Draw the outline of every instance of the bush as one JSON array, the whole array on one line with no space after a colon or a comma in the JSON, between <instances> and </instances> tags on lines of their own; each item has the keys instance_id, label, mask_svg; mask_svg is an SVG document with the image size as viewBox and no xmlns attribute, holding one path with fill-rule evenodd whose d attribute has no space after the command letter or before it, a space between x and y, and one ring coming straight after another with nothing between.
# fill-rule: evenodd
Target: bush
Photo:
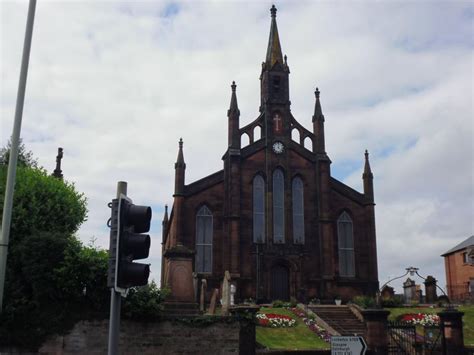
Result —
<instances>
[{"instance_id":1,"label":"bush","mask_svg":"<svg viewBox=\"0 0 474 355\"><path fill-rule=\"evenodd\" d=\"M356 304L362 308L367 309L365 308L370 308L374 307L376 303L374 298L367 296L355 296L352 301Z\"/></svg>"},{"instance_id":2,"label":"bush","mask_svg":"<svg viewBox=\"0 0 474 355\"><path fill-rule=\"evenodd\" d=\"M137 320L155 320L161 315L163 308L162 303L169 294L170 290L166 288L161 289L157 287L156 283L153 281L146 286L142 287L135 287L129 290L128 294L123 303L122 312L125 318Z\"/></svg>"},{"instance_id":3,"label":"bush","mask_svg":"<svg viewBox=\"0 0 474 355\"><path fill-rule=\"evenodd\" d=\"M395 308L400 307L404 304L403 299L401 296L395 296L391 298L384 298L381 300L381 304L383 308Z\"/></svg>"}]
</instances>

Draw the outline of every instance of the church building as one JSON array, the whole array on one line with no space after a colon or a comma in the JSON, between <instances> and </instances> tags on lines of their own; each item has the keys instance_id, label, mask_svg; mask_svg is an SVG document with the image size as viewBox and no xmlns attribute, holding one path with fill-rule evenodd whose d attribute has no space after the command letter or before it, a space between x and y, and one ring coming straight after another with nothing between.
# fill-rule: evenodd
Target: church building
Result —
<instances>
[{"instance_id":1,"label":"church building","mask_svg":"<svg viewBox=\"0 0 474 355\"><path fill-rule=\"evenodd\" d=\"M170 301L195 303L199 280L207 279L207 298L214 288L220 288L225 271L229 271L232 283L236 288L236 302L251 299L261 301L297 299L304 302L316 298L326 301L339 297L345 302L357 295L375 295L378 285L373 178L366 150L362 194L331 176L331 161L326 151L324 135L324 117L321 106L320 92L316 87L312 130L303 127L292 115L289 94L289 69L286 56L282 55L276 19L276 8L272 5L270 34L265 60L262 64L260 79L260 105L258 117L252 122L241 128L236 86L232 82L230 104L227 112L228 128L228 147L223 153L223 169L186 185L183 140L179 141L178 157L175 166L175 185L173 206L169 216L167 209L163 220L162 265L161 284L171 288ZM247 136L249 144L245 146L241 144L243 136Z\"/></svg>"}]
</instances>

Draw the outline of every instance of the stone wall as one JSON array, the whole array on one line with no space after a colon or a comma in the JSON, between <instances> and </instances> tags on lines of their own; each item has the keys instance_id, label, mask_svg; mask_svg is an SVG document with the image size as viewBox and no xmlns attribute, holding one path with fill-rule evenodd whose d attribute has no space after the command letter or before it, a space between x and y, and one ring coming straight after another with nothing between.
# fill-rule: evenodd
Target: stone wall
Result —
<instances>
[{"instance_id":1,"label":"stone wall","mask_svg":"<svg viewBox=\"0 0 474 355\"><path fill-rule=\"evenodd\" d=\"M224 322L217 322L210 325L191 325L169 320L164 320L159 322L148 323L128 321L122 321L119 346L120 354L138 354L142 355L155 354L239 354L239 341L240 327L239 322L228 323ZM59 355L66 354L106 354L108 339L108 321L82 321L76 324L72 331L68 334L63 336L56 336L50 339L40 348L39 353Z\"/></svg>"}]
</instances>

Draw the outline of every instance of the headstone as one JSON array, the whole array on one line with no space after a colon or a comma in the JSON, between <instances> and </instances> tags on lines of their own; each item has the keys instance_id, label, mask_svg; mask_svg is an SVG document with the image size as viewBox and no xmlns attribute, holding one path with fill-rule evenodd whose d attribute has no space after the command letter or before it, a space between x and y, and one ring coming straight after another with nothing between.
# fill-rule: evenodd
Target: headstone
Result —
<instances>
[{"instance_id":1,"label":"headstone","mask_svg":"<svg viewBox=\"0 0 474 355\"><path fill-rule=\"evenodd\" d=\"M433 303L437 301L437 288L436 283L437 285L437 280L432 276L428 276L424 282L425 286L426 303Z\"/></svg>"},{"instance_id":2,"label":"headstone","mask_svg":"<svg viewBox=\"0 0 474 355\"><path fill-rule=\"evenodd\" d=\"M200 311L203 312L205 311L205 296L207 288L207 281L206 279L202 279L201 283L200 298Z\"/></svg>"},{"instance_id":3,"label":"headstone","mask_svg":"<svg viewBox=\"0 0 474 355\"><path fill-rule=\"evenodd\" d=\"M193 280L193 284L194 294L196 298L195 302L198 302L198 298L197 300L198 294L198 286L199 280L197 276L197 273L193 272L192 274Z\"/></svg>"},{"instance_id":4,"label":"headstone","mask_svg":"<svg viewBox=\"0 0 474 355\"><path fill-rule=\"evenodd\" d=\"M392 299L394 296L394 288L387 285L383 287L381 291L381 295L382 299Z\"/></svg>"},{"instance_id":5,"label":"headstone","mask_svg":"<svg viewBox=\"0 0 474 355\"><path fill-rule=\"evenodd\" d=\"M409 303L413 300L416 300L416 296L415 291L416 293L415 281L410 279L411 278L407 278L407 280L403 283L404 293L404 299L405 303Z\"/></svg>"},{"instance_id":6,"label":"headstone","mask_svg":"<svg viewBox=\"0 0 474 355\"><path fill-rule=\"evenodd\" d=\"M208 311L208 314L213 315L215 314L216 304L219 291L216 287L216 290L215 288L211 297L210 303Z\"/></svg>"},{"instance_id":7,"label":"headstone","mask_svg":"<svg viewBox=\"0 0 474 355\"><path fill-rule=\"evenodd\" d=\"M423 296L422 292L421 285L415 285L415 300L420 303L423 303Z\"/></svg>"},{"instance_id":8,"label":"headstone","mask_svg":"<svg viewBox=\"0 0 474 355\"><path fill-rule=\"evenodd\" d=\"M222 301L221 299L222 307L222 315L226 316L229 315L230 295L230 275L229 271L226 270L224 276L222 287Z\"/></svg>"},{"instance_id":9,"label":"headstone","mask_svg":"<svg viewBox=\"0 0 474 355\"><path fill-rule=\"evenodd\" d=\"M230 306L234 306L235 304L235 298L234 298L236 291L236 286L233 284L231 284L230 287Z\"/></svg>"}]
</instances>

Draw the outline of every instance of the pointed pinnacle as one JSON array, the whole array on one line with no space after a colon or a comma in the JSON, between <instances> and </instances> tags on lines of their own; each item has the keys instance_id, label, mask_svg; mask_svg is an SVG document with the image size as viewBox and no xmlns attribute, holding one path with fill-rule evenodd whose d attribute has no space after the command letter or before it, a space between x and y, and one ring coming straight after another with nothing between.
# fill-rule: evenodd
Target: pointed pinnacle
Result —
<instances>
[{"instance_id":1,"label":"pointed pinnacle","mask_svg":"<svg viewBox=\"0 0 474 355\"><path fill-rule=\"evenodd\" d=\"M238 112L239 111L238 106L236 94L236 86L235 81L233 81L231 87L232 91L230 104L229 113L232 111Z\"/></svg>"},{"instance_id":2,"label":"pointed pinnacle","mask_svg":"<svg viewBox=\"0 0 474 355\"><path fill-rule=\"evenodd\" d=\"M277 61L281 63L279 64L284 64L282 52L279 38L277 25L276 20L276 9L273 4L271 11L272 15L270 33L269 37L269 41L267 49L266 60L266 64L271 68Z\"/></svg>"},{"instance_id":3,"label":"pointed pinnacle","mask_svg":"<svg viewBox=\"0 0 474 355\"><path fill-rule=\"evenodd\" d=\"M177 161L175 165L175 167L182 166L184 165L183 147L183 142L182 138L180 138L179 143L179 149L178 154Z\"/></svg>"},{"instance_id":4,"label":"pointed pinnacle","mask_svg":"<svg viewBox=\"0 0 474 355\"><path fill-rule=\"evenodd\" d=\"M318 88L316 88L315 93L315 97L316 97L314 113L313 118L313 122L316 120L324 120L324 114L323 116L320 100L320 92Z\"/></svg>"},{"instance_id":5,"label":"pointed pinnacle","mask_svg":"<svg viewBox=\"0 0 474 355\"><path fill-rule=\"evenodd\" d=\"M370 165L369 160L369 155L368 150L365 150L365 158L364 173L363 175L367 176L371 176L372 174Z\"/></svg>"}]
</instances>

